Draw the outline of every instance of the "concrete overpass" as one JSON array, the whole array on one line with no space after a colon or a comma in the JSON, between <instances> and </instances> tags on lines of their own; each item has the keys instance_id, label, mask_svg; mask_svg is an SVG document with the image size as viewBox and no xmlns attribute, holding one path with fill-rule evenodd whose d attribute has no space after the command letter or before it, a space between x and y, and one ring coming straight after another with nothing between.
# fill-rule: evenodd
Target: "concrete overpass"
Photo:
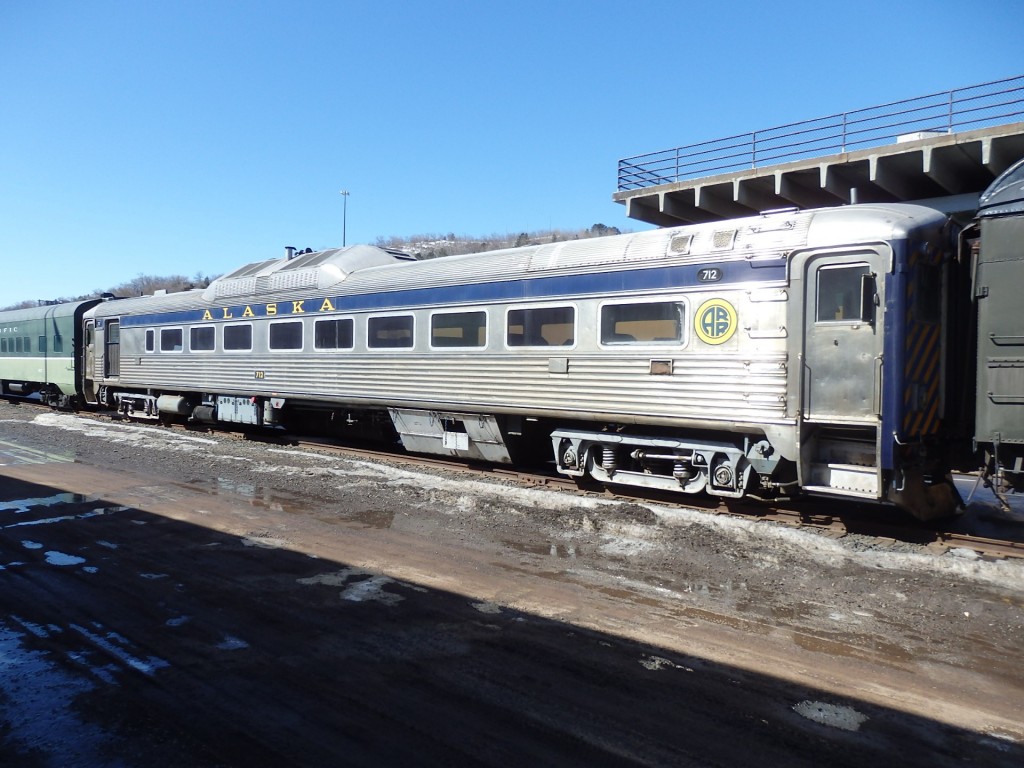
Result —
<instances>
[{"instance_id":1,"label":"concrete overpass","mask_svg":"<svg viewBox=\"0 0 1024 768\"><path fill-rule=\"evenodd\" d=\"M1004 170L1024 156L1024 84L1023 76L971 87L634 157L619 161L619 188L612 199L626 205L628 217L663 227L753 215L768 210L787 207L812 208L860 202L920 202L966 219L976 211L979 194Z\"/></svg>"}]
</instances>

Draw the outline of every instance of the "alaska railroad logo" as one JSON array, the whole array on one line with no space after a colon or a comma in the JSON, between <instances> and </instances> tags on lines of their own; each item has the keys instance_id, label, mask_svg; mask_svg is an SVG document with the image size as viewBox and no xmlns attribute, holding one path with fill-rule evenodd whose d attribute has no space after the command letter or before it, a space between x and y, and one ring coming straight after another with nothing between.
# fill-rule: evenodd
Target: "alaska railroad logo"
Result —
<instances>
[{"instance_id":1,"label":"alaska railroad logo","mask_svg":"<svg viewBox=\"0 0 1024 768\"><path fill-rule=\"evenodd\" d=\"M704 342L711 345L719 345L730 339L734 334L738 326L737 314L733 306L727 300L715 298L704 302L696 312L694 326L697 336Z\"/></svg>"}]
</instances>

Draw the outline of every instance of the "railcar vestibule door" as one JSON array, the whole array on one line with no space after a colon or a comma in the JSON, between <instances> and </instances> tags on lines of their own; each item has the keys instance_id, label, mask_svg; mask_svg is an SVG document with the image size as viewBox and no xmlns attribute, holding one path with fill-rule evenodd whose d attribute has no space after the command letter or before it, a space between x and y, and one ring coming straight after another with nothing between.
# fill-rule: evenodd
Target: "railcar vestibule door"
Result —
<instances>
[{"instance_id":1,"label":"railcar vestibule door","mask_svg":"<svg viewBox=\"0 0 1024 768\"><path fill-rule=\"evenodd\" d=\"M881 390L883 338L879 297L883 295L883 283L888 257L873 249L810 254L802 263L804 286L802 415L805 421L834 424L876 424L881 407Z\"/></svg>"},{"instance_id":2,"label":"railcar vestibule door","mask_svg":"<svg viewBox=\"0 0 1024 768\"><path fill-rule=\"evenodd\" d=\"M82 385L82 393L86 401L93 404L97 402L94 390L94 383L96 366L95 353L96 335L95 322L92 318L85 321L83 344L81 349L82 361L81 369L83 378Z\"/></svg>"},{"instance_id":3,"label":"railcar vestibule door","mask_svg":"<svg viewBox=\"0 0 1024 768\"><path fill-rule=\"evenodd\" d=\"M105 327L104 341L105 345L104 364L105 369L104 374L106 378L115 378L119 376L120 362L120 343L119 320L107 320Z\"/></svg>"}]
</instances>

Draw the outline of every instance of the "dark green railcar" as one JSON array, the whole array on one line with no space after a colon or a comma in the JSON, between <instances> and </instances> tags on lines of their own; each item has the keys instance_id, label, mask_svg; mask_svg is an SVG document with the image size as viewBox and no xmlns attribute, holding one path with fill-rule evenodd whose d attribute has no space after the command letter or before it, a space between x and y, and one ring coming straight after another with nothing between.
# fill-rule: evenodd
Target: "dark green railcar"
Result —
<instances>
[{"instance_id":1,"label":"dark green railcar","mask_svg":"<svg viewBox=\"0 0 1024 768\"><path fill-rule=\"evenodd\" d=\"M101 300L90 300L0 312L0 395L11 397L37 396L44 402L56 407L73 407L80 399L82 377L80 371L82 356L82 315Z\"/></svg>"},{"instance_id":2,"label":"dark green railcar","mask_svg":"<svg viewBox=\"0 0 1024 768\"><path fill-rule=\"evenodd\" d=\"M997 486L1024 490L1024 311L1022 301L1022 276L1024 272L1024 159L999 177L981 197L978 218L980 233L980 249L973 265L975 274L974 295L977 307L977 343L975 444L986 453L986 468L997 478Z\"/></svg>"}]
</instances>

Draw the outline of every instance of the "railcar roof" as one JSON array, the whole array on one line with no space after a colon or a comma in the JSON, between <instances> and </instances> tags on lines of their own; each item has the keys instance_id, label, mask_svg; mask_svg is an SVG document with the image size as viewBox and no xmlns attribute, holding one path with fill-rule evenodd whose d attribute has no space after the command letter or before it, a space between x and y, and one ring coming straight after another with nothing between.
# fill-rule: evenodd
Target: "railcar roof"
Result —
<instances>
[{"instance_id":1,"label":"railcar roof","mask_svg":"<svg viewBox=\"0 0 1024 768\"><path fill-rule=\"evenodd\" d=\"M988 217L1020 212L1024 210L1024 158L999 176L979 198L979 217Z\"/></svg>"},{"instance_id":2,"label":"railcar roof","mask_svg":"<svg viewBox=\"0 0 1024 768\"><path fill-rule=\"evenodd\" d=\"M413 261L414 257L392 250L366 245L356 245L349 247L300 254L296 257L266 260L245 265L214 281L205 289L204 296L211 301L233 297L291 289L324 290L345 280L350 273L375 266L390 266L406 261Z\"/></svg>"},{"instance_id":3,"label":"railcar roof","mask_svg":"<svg viewBox=\"0 0 1024 768\"><path fill-rule=\"evenodd\" d=\"M876 242L896 237L916 227L939 225L946 217L935 209L909 204L868 204L828 209L792 210L733 220L649 230L608 237L564 241L421 261L368 245L303 254L293 260L279 259L247 264L201 290L110 302L92 310L98 317L267 302L486 283L552 275L570 276L639 268L712 263L743 260L782 260L799 248L850 243Z\"/></svg>"},{"instance_id":4,"label":"railcar roof","mask_svg":"<svg viewBox=\"0 0 1024 768\"><path fill-rule=\"evenodd\" d=\"M193 289L174 293L123 298L99 304L88 312L86 316L103 317L115 317L122 314L132 314L136 312L165 311L188 308L202 305L203 289Z\"/></svg>"},{"instance_id":5,"label":"railcar roof","mask_svg":"<svg viewBox=\"0 0 1024 768\"><path fill-rule=\"evenodd\" d=\"M85 304L95 303L98 299L89 299L81 301L56 304L50 304L34 307L4 311L0 312L0 322L22 322L45 318L55 318L73 316L78 308Z\"/></svg>"}]
</instances>

